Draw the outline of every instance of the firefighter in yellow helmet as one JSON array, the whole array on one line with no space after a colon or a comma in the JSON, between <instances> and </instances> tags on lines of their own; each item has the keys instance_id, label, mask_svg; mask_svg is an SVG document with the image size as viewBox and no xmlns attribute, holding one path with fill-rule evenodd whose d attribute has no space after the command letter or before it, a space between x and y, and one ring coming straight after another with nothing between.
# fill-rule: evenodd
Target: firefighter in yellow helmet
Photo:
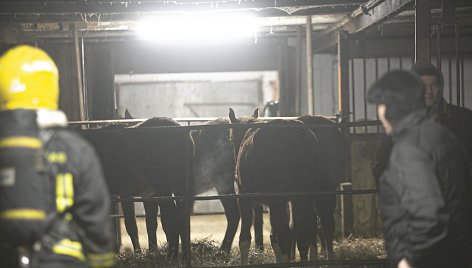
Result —
<instances>
[{"instance_id":1,"label":"firefighter in yellow helmet","mask_svg":"<svg viewBox=\"0 0 472 268\"><path fill-rule=\"evenodd\" d=\"M58 109L59 83L59 72L54 62L44 50L25 45L20 45L9 50L0 59L0 267L110 267L114 265L114 258L112 226L109 217L111 200L97 155L91 146L79 136L66 128L67 119L64 113Z\"/></svg>"}]
</instances>

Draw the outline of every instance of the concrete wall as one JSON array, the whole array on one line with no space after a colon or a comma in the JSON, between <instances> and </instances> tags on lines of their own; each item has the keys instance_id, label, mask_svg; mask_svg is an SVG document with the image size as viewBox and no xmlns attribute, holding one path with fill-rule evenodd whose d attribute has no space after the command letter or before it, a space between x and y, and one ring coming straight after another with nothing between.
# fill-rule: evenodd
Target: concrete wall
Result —
<instances>
[{"instance_id":1,"label":"concrete wall","mask_svg":"<svg viewBox=\"0 0 472 268\"><path fill-rule=\"evenodd\" d=\"M128 109L135 118L147 118L155 116L180 117L228 117L228 107L232 108L240 115L251 115L255 108L263 108L266 101L272 100L273 90L271 82L278 83L278 73L274 71L254 71L252 72L227 72L193 73L151 74L115 75L115 85L116 107L119 111L119 115L123 116L124 110Z\"/></svg>"}]
</instances>

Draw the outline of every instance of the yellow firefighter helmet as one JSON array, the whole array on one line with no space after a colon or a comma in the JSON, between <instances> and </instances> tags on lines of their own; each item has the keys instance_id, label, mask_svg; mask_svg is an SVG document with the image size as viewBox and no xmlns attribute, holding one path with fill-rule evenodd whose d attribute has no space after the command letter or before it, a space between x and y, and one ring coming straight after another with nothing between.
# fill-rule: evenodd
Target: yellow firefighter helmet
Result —
<instances>
[{"instance_id":1,"label":"yellow firefighter helmet","mask_svg":"<svg viewBox=\"0 0 472 268\"><path fill-rule=\"evenodd\" d=\"M47 109L54 110L58 109L59 81L58 70L54 62L48 54L41 49L26 45L21 45L8 50L0 59L0 111L16 109Z\"/></svg>"}]
</instances>

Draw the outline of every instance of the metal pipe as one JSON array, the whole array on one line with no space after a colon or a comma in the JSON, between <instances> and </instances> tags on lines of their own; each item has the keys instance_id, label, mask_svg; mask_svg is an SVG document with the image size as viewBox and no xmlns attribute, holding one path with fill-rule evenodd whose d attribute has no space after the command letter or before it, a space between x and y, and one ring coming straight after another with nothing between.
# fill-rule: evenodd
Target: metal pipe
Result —
<instances>
[{"instance_id":1,"label":"metal pipe","mask_svg":"<svg viewBox=\"0 0 472 268\"><path fill-rule=\"evenodd\" d=\"M455 38L455 49L456 69L456 105L459 106L461 102L461 97L460 78L460 69L459 50L459 28L458 24L455 24L454 28Z\"/></svg>"},{"instance_id":2,"label":"metal pipe","mask_svg":"<svg viewBox=\"0 0 472 268\"><path fill-rule=\"evenodd\" d=\"M464 57L462 56L460 57L461 61L460 69L460 73L461 81L460 79L461 95L461 107L464 107L465 103L465 97L464 80Z\"/></svg>"},{"instance_id":3,"label":"metal pipe","mask_svg":"<svg viewBox=\"0 0 472 268\"><path fill-rule=\"evenodd\" d=\"M82 81L84 96L84 112L85 120L89 120L89 104L88 91L86 78L85 63L85 48L84 37L80 38L81 50L81 64L82 70L81 68L82 74Z\"/></svg>"},{"instance_id":4,"label":"metal pipe","mask_svg":"<svg viewBox=\"0 0 472 268\"><path fill-rule=\"evenodd\" d=\"M306 50L307 72L307 114L312 115L314 111L314 102L313 98L314 94L313 83L313 60L312 55L313 57L312 50L312 23L311 16L307 16L306 21Z\"/></svg>"},{"instance_id":5,"label":"metal pipe","mask_svg":"<svg viewBox=\"0 0 472 268\"><path fill-rule=\"evenodd\" d=\"M363 95L364 99L365 101L366 100L367 92L367 75L366 60L365 55L362 60L363 66ZM364 117L364 121L367 121L367 104L364 100ZM368 128L366 125L364 128L364 133L368 133Z\"/></svg>"},{"instance_id":6,"label":"metal pipe","mask_svg":"<svg viewBox=\"0 0 472 268\"><path fill-rule=\"evenodd\" d=\"M377 82L379 78L378 65L378 58L375 58L375 82ZM381 128L379 127L381 126L377 126L377 133L379 133ZM375 113L376 115L376 120L379 120L378 114L377 112ZM377 104L376 106L376 111L377 111Z\"/></svg>"},{"instance_id":7,"label":"metal pipe","mask_svg":"<svg viewBox=\"0 0 472 268\"><path fill-rule=\"evenodd\" d=\"M84 105L84 96L82 80L81 58L79 41L78 32L75 24L73 22L71 25L70 23L72 34L73 32L73 39L75 55L75 59L77 76L77 91L79 103L79 117L81 121L85 120Z\"/></svg>"},{"instance_id":8,"label":"metal pipe","mask_svg":"<svg viewBox=\"0 0 472 268\"><path fill-rule=\"evenodd\" d=\"M302 68L302 26L298 26L297 28L296 41L297 39L296 54L296 65L295 74L296 78L295 85L295 114L300 115L301 113L301 84L302 74L301 76Z\"/></svg>"},{"instance_id":9,"label":"metal pipe","mask_svg":"<svg viewBox=\"0 0 472 268\"><path fill-rule=\"evenodd\" d=\"M438 23L436 26L436 54L437 60L436 58L437 63L437 67L440 71L441 69L441 32L441 24Z\"/></svg>"},{"instance_id":10,"label":"metal pipe","mask_svg":"<svg viewBox=\"0 0 472 268\"><path fill-rule=\"evenodd\" d=\"M186 267L192 267L192 257L190 241L191 241L191 233L190 235L191 229L190 224L191 224L190 220L191 208L193 203L192 200L192 189L194 189L191 174L192 174L191 170L190 160L191 162L190 144L190 139L185 139L186 162L185 185L184 211L184 229L185 227L184 234L184 242L185 244L181 247L185 247L186 255L184 256L185 258Z\"/></svg>"},{"instance_id":11,"label":"metal pipe","mask_svg":"<svg viewBox=\"0 0 472 268\"><path fill-rule=\"evenodd\" d=\"M448 57L448 75L449 81L448 85L449 95L449 103L452 103L452 70L452 57L450 54Z\"/></svg>"},{"instance_id":12,"label":"metal pipe","mask_svg":"<svg viewBox=\"0 0 472 268\"><path fill-rule=\"evenodd\" d=\"M355 123L356 119L356 107L355 88L355 76L354 59L350 59L350 66L351 64L350 73L351 73L350 78L351 90L352 108L353 112L352 114L353 118L352 118ZM353 133L356 134L357 130L356 128L353 128Z\"/></svg>"},{"instance_id":13,"label":"metal pipe","mask_svg":"<svg viewBox=\"0 0 472 268\"><path fill-rule=\"evenodd\" d=\"M430 0L416 0L415 11L415 61L425 61L430 62L431 58L431 42L430 38L431 22L431 15Z\"/></svg>"}]
</instances>

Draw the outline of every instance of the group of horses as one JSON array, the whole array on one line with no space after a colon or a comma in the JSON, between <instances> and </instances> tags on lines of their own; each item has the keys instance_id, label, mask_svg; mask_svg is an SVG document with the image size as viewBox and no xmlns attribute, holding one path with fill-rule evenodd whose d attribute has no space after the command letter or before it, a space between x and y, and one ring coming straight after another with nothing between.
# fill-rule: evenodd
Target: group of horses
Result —
<instances>
[{"instance_id":1,"label":"group of horses","mask_svg":"<svg viewBox=\"0 0 472 268\"><path fill-rule=\"evenodd\" d=\"M184 204L180 199L145 198L193 195L200 194L214 187L220 195L254 193L268 194L281 193L297 194L292 196L261 196L246 198L221 198L228 224L220 250L229 253L240 221L242 226L239 241L242 265L248 264L249 248L252 239L250 229L254 223L256 248L263 248L262 231L262 203L269 208L271 228L271 244L278 262L287 262L293 254L293 244L297 245L301 260L316 259L316 243L318 234L329 255L333 255L334 215L336 196L331 194L303 195L304 192L323 191L334 191L339 183L347 177L349 151L343 133L330 119L320 116L303 116L295 119L260 120L257 108L252 116L238 118L231 108L228 118L221 118L208 122L205 127L190 132L179 128L180 124L172 119L160 117L152 118L132 126L113 125L97 130L87 130L82 133L94 146L102 162L103 169L111 192L120 196L125 220L125 226L135 250L140 250L133 200L127 198L142 195L146 218L146 225L150 250L156 247L157 213L160 206L162 226L168 242L170 258L177 258L179 251L179 236L184 244L187 236L182 227L185 219ZM317 234L318 217L321 223L323 233ZM151 131L143 128L169 126Z\"/></svg>"}]
</instances>

